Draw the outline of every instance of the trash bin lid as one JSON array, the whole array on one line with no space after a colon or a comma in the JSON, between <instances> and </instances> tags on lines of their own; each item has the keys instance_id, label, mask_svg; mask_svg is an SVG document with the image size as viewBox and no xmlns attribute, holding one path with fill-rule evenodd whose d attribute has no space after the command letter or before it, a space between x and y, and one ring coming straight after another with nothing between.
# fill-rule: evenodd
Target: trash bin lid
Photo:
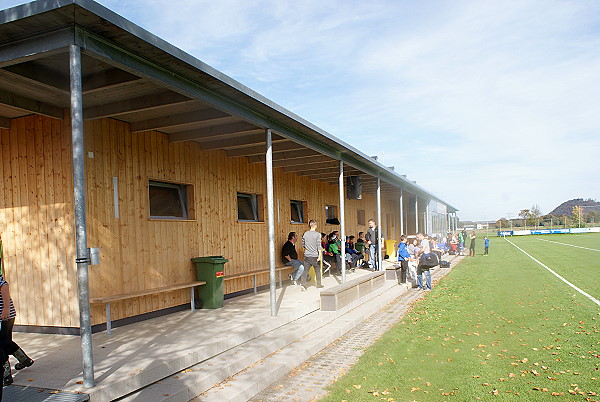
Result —
<instances>
[{"instance_id":1,"label":"trash bin lid","mask_svg":"<svg viewBox=\"0 0 600 402\"><path fill-rule=\"evenodd\" d=\"M224 263L228 262L228 259L223 258L223 256L209 256L205 257L197 257L192 259L192 262L197 263L214 263L212 264Z\"/></svg>"}]
</instances>

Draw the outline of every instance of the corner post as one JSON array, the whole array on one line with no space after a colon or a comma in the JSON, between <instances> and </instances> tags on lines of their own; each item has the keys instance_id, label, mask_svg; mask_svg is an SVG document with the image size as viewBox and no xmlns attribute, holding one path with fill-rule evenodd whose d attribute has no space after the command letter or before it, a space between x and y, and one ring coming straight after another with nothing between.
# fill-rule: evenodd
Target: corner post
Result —
<instances>
[{"instance_id":1,"label":"corner post","mask_svg":"<svg viewBox=\"0 0 600 402\"><path fill-rule=\"evenodd\" d=\"M80 318L80 332L82 349L83 383L85 387L90 388L95 386L93 359L90 311L88 265L90 260L87 244L86 206L85 193L84 148L83 117L81 70L81 51L79 46L71 44L69 49L70 71L70 104L72 139L73 172L74 176L74 203L76 246L76 258L78 282L78 291Z\"/></svg>"}]
</instances>

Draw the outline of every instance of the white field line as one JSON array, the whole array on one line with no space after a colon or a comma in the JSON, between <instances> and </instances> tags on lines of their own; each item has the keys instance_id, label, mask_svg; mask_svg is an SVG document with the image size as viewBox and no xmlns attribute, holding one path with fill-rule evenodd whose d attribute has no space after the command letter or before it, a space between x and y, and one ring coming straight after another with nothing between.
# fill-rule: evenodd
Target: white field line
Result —
<instances>
[{"instance_id":1,"label":"white field line","mask_svg":"<svg viewBox=\"0 0 600 402\"><path fill-rule=\"evenodd\" d=\"M579 246L553 241L548 240L544 239L539 239L537 240L549 242L562 245L578 248L594 251L600 252L600 250L589 248Z\"/></svg>"},{"instance_id":2,"label":"white field line","mask_svg":"<svg viewBox=\"0 0 600 402\"><path fill-rule=\"evenodd\" d=\"M505 238L505 240L522 252L530 258L546 269L561 280L574 289L578 292L586 297L596 304L600 306L600 301L577 287L559 275L551 269L532 256L516 245L509 240Z\"/></svg>"}]
</instances>

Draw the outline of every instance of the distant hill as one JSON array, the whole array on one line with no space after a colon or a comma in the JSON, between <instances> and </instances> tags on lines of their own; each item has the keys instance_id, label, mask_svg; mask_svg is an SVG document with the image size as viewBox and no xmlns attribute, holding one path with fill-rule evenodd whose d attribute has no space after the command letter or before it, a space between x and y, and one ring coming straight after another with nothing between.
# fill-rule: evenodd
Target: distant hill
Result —
<instances>
[{"instance_id":1,"label":"distant hill","mask_svg":"<svg viewBox=\"0 0 600 402\"><path fill-rule=\"evenodd\" d=\"M581 198L577 199L574 199L564 202L548 214L551 215L558 216L567 215L571 215L574 207L579 205L587 207L582 209L582 214L586 214L592 211L600 212L600 202L590 199L585 200Z\"/></svg>"}]
</instances>

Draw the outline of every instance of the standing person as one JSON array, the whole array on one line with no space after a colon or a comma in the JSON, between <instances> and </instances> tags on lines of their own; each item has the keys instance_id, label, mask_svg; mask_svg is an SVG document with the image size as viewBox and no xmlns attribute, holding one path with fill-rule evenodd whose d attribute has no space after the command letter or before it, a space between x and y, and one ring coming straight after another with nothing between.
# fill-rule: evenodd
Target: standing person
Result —
<instances>
[{"instance_id":1,"label":"standing person","mask_svg":"<svg viewBox=\"0 0 600 402\"><path fill-rule=\"evenodd\" d=\"M422 233L418 233L417 238L420 243L420 248L417 254L419 258L419 264L417 268L417 282L419 289L424 290L431 290L432 288L430 269L430 267L424 264L425 258L431 251L428 239ZM426 283L423 285L423 274L426 278Z\"/></svg>"},{"instance_id":2,"label":"standing person","mask_svg":"<svg viewBox=\"0 0 600 402\"><path fill-rule=\"evenodd\" d=\"M304 264L305 268L301 276L301 290L306 292L306 276L311 266L314 268L316 276L317 288L322 288L321 279L321 271L319 265L319 261L322 256L321 237L321 233L316 231L317 223L314 219L309 220L309 231L304 232L302 239L302 244L305 251L304 254Z\"/></svg>"},{"instance_id":3,"label":"standing person","mask_svg":"<svg viewBox=\"0 0 600 402\"><path fill-rule=\"evenodd\" d=\"M3 276L0 276L0 317L1 321L0 332L0 359L5 358L3 366L4 370L3 381L3 385L10 385L13 381L8 355L13 355L19 362L15 365L15 369L20 370L31 365L35 362L26 355L22 349L12 339L12 331L16 315L16 311L10 295L8 282L4 280Z\"/></svg>"},{"instance_id":4,"label":"standing person","mask_svg":"<svg viewBox=\"0 0 600 402\"><path fill-rule=\"evenodd\" d=\"M379 258L380 249L379 247L381 238L383 238L383 234L381 234L379 229L374 219L369 219L368 223L369 227L365 238L366 242L369 246L369 255L370 253L369 264L370 268L375 271L379 270L378 262Z\"/></svg>"},{"instance_id":5,"label":"standing person","mask_svg":"<svg viewBox=\"0 0 600 402\"><path fill-rule=\"evenodd\" d=\"M490 255L488 254L489 246L489 240L486 235L486 237L484 237L484 255Z\"/></svg>"},{"instance_id":6,"label":"standing person","mask_svg":"<svg viewBox=\"0 0 600 402\"><path fill-rule=\"evenodd\" d=\"M465 241L464 234L463 232L459 232L458 237L458 255L461 256L463 255Z\"/></svg>"},{"instance_id":7,"label":"standing person","mask_svg":"<svg viewBox=\"0 0 600 402\"><path fill-rule=\"evenodd\" d=\"M398 248L398 260L400 263L400 281L399 279L400 284L405 285L407 284L407 280L408 264L410 256L407 245L407 239L405 235L400 236L400 242Z\"/></svg>"},{"instance_id":8,"label":"standing person","mask_svg":"<svg viewBox=\"0 0 600 402\"><path fill-rule=\"evenodd\" d=\"M470 256L475 256L475 252L476 236L474 230L469 236L470 240L469 255Z\"/></svg>"},{"instance_id":9,"label":"standing person","mask_svg":"<svg viewBox=\"0 0 600 402\"><path fill-rule=\"evenodd\" d=\"M296 232L290 232L288 235L288 239L282 248L282 260L285 266L292 266L295 270L289 275L290 279L294 285L298 284L297 282L304 270L304 266L302 261L298 260L298 254L296 250L295 245L298 239Z\"/></svg>"}]
</instances>

